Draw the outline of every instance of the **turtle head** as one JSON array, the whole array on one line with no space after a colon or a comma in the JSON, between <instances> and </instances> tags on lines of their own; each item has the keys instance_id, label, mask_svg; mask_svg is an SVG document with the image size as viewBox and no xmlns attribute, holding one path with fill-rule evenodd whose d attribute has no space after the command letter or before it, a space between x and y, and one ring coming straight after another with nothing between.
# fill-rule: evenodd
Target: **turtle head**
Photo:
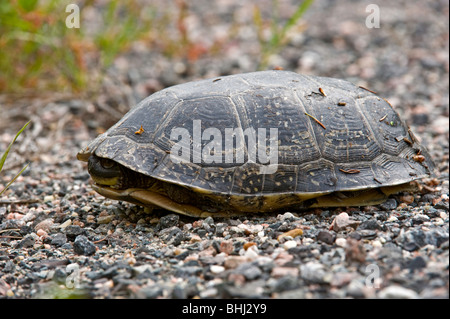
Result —
<instances>
[{"instance_id":1,"label":"turtle head","mask_svg":"<svg viewBox=\"0 0 450 319\"><path fill-rule=\"evenodd\" d=\"M95 155L91 155L88 160L88 171L92 178L97 184L102 185L109 186L115 188L122 188L123 180L124 173L119 164L112 160L106 158L102 158Z\"/></svg>"},{"instance_id":2,"label":"turtle head","mask_svg":"<svg viewBox=\"0 0 450 319\"><path fill-rule=\"evenodd\" d=\"M115 161L110 159L97 156L93 154L88 158L88 171L95 183L99 186L108 186L115 189L142 188L147 188L153 185L155 181L152 177L145 175L130 169Z\"/></svg>"}]
</instances>

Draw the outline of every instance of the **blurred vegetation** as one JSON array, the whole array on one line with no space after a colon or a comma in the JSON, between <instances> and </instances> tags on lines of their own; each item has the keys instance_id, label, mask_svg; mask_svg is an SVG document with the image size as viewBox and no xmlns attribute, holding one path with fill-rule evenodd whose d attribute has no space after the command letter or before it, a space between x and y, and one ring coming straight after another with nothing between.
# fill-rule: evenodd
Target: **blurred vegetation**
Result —
<instances>
[{"instance_id":1,"label":"blurred vegetation","mask_svg":"<svg viewBox=\"0 0 450 319\"><path fill-rule=\"evenodd\" d=\"M267 39L264 38L264 22L262 17L260 8L256 6L254 10L253 21L257 29L258 39L261 49L261 56L258 69L263 70L267 68L269 64L269 60L272 55L278 53L286 43L288 40L288 33L295 27L314 1L315 0L306 0L302 1L292 15L286 22L282 24L279 17L279 1L273 0L272 5L273 9L270 24L270 37Z\"/></svg>"},{"instance_id":2,"label":"blurred vegetation","mask_svg":"<svg viewBox=\"0 0 450 319\"><path fill-rule=\"evenodd\" d=\"M104 70L113 60L117 54L127 49L130 44L144 34L150 27L151 15L146 18L141 13L145 11L132 0L120 1L116 0L108 1L85 1L80 9L80 28L67 28L66 19L72 12L66 12L66 7L71 1L51 0L44 1L32 0L0 1L0 91L15 92L21 91L25 88L38 90L43 89L50 90L79 90L85 88L89 82L99 78L88 63L94 63L97 71ZM88 30L82 27L84 13L93 7L102 9L95 11L101 14L95 30Z\"/></svg>"},{"instance_id":3,"label":"blurred vegetation","mask_svg":"<svg viewBox=\"0 0 450 319\"><path fill-rule=\"evenodd\" d=\"M100 82L103 74L119 54L126 52L135 41L142 40L154 50L158 50L170 58L184 58L191 63L206 54L217 54L221 52L221 43L214 43L210 48L191 40L186 23L186 19L190 13L187 0L176 0L169 3L174 5L163 8L137 0L112 0L108 1L96 0L73 1L67 0L9 0L0 2L0 92L49 91L66 91L73 92L94 89ZM267 68L270 56L281 50L288 38L287 34L297 23L314 0L304 0L286 22L281 23L278 13L278 0L272 0L273 9L270 17L263 17L259 8L255 3L253 26L257 34L261 49L259 69ZM80 10L80 28L67 28L66 19L72 12L66 12L66 6L75 2ZM270 37L266 39L263 35L270 28ZM86 19L90 28L83 27ZM175 8L175 12L169 12L170 8ZM236 34L230 31L230 37Z\"/></svg>"},{"instance_id":4,"label":"blurred vegetation","mask_svg":"<svg viewBox=\"0 0 450 319\"><path fill-rule=\"evenodd\" d=\"M21 128L14 138L5 151L0 158L0 172L2 171L3 167L9 152L13 144L19 136L25 129L29 124L31 122L29 121ZM22 169L5 187L1 192L0 190L0 197L8 188L25 170L28 166L28 164L22 168Z\"/></svg>"}]
</instances>

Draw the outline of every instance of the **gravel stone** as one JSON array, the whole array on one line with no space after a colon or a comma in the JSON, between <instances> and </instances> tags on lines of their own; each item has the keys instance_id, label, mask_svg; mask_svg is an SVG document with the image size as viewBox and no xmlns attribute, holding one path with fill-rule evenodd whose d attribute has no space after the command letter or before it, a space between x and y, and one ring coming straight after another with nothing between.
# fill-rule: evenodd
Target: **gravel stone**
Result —
<instances>
[{"instance_id":1,"label":"gravel stone","mask_svg":"<svg viewBox=\"0 0 450 319\"><path fill-rule=\"evenodd\" d=\"M22 240L17 243L15 247L16 249L23 248L29 248L34 246L36 240L35 239L32 235L26 235Z\"/></svg>"},{"instance_id":2,"label":"gravel stone","mask_svg":"<svg viewBox=\"0 0 450 319\"><path fill-rule=\"evenodd\" d=\"M415 291L400 286L394 285L387 287L382 290L378 293L379 298L386 299L418 299L418 295Z\"/></svg>"},{"instance_id":3,"label":"gravel stone","mask_svg":"<svg viewBox=\"0 0 450 319\"><path fill-rule=\"evenodd\" d=\"M330 245L334 243L336 239L336 234L328 231L321 231L317 234L316 239L320 242L322 242Z\"/></svg>"},{"instance_id":4,"label":"gravel stone","mask_svg":"<svg viewBox=\"0 0 450 319\"><path fill-rule=\"evenodd\" d=\"M162 216L160 220L160 224L162 229L169 228L177 225L179 221L179 215L175 214L167 214L169 215Z\"/></svg>"},{"instance_id":5,"label":"gravel stone","mask_svg":"<svg viewBox=\"0 0 450 319\"><path fill-rule=\"evenodd\" d=\"M51 245L60 246L64 245L67 241L67 238L65 234L63 233L57 233L51 236Z\"/></svg>"},{"instance_id":6,"label":"gravel stone","mask_svg":"<svg viewBox=\"0 0 450 319\"><path fill-rule=\"evenodd\" d=\"M83 235L78 235L75 240L73 246L74 252L81 255L89 256L95 254L96 250L96 248L94 244L90 241L89 241L87 237Z\"/></svg>"},{"instance_id":7,"label":"gravel stone","mask_svg":"<svg viewBox=\"0 0 450 319\"><path fill-rule=\"evenodd\" d=\"M82 228L78 225L69 225L64 229L65 231L65 233L68 239L72 241L75 240L76 237L84 233L85 232L83 228Z\"/></svg>"}]
</instances>

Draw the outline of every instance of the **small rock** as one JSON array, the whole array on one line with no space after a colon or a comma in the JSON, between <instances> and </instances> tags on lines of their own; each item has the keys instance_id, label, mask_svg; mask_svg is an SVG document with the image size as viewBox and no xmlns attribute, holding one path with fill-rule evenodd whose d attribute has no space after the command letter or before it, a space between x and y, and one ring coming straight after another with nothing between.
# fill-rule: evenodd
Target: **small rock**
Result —
<instances>
[{"instance_id":1,"label":"small rock","mask_svg":"<svg viewBox=\"0 0 450 319\"><path fill-rule=\"evenodd\" d=\"M90 241L89 241L87 237L83 235L78 235L74 241L73 248L76 254L88 256L93 255L96 251L96 246Z\"/></svg>"},{"instance_id":2,"label":"small rock","mask_svg":"<svg viewBox=\"0 0 450 319\"><path fill-rule=\"evenodd\" d=\"M344 238L337 238L335 241L336 245L340 247L345 247L347 242L348 241Z\"/></svg>"},{"instance_id":3,"label":"small rock","mask_svg":"<svg viewBox=\"0 0 450 319\"><path fill-rule=\"evenodd\" d=\"M288 275L279 278L275 283L273 287L273 291L277 293L292 290L299 288L299 282L296 276Z\"/></svg>"},{"instance_id":4,"label":"small rock","mask_svg":"<svg viewBox=\"0 0 450 319\"><path fill-rule=\"evenodd\" d=\"M55 199L53 195L45 195L43 201L46 202L51 202Z\"/></svg>"},{"instance_id":5,"label":"small rock","mask_svg":"<svg viewBox=\"0 0 450 319\"><path fill-rule=\"evenodd\" d=\"M294 219L295 217L292 213L288 212L287 212L283 214L279 214L277 217L278 220L283 221L287 220L290 221Z\"/></svg>"},{"instance_id":6,"label":"small rock","mask_svg":"<svg viewBox=\"0 0 450 319\"><path fill-rule=\"evenodd\" d=\"M200 298L212 298L216 296L217 296L218 292L217 288L211 287L213 288L208 288L204 290L200 291Z\"/></svg>"},{"instance_id":7,"label":"small rock","mask_svg":"<svg viewBox=\"0 0 450 319\"><path fill-rule=\"evenodd\" d=\"M366 253L364 248L361 242L352 238L348 238L350 239L347 239L347 244L345 248L345 260L349 262L350 262L354 261L358 263L362 263L365 261L366 257Z\"/></svg>"},{"instance_id":8,"label":"small rock","mask_svg":"<svg viewBox=\"0 0 450 319\"><path fill-rule=\"evenodd\" d=\"M425 241L425 234L422 229L413 229L405 232L401 234L398 238L399 242L403 244L403 248L408 251L414 251L419 249L424 246L425 246L426 242Z\"/></svg>"},{"instance_id":9,"label":"small rock","mask_svg":"<svg viewBox=\"0 0 450 319\"><path fill-rule=\"evenodd\" d=\"M211 226L212 225L214 225L214 219L210 216L209 216L203 221L205 225L206 224Z\"/></svg>"},{"instance_id":10,"label":"small rock","mask_svg":"<svg viewBox=\"0 0 450 319\"><path fill-rule=\"evenodd\" d=\"M385 201L385 202L379 205L381 209L386 210L384 211L389 211L394 209L397 208L397 201L394 199L392 198Z\"/></svg>"},{"instance_id":11,"label":"small rock","mask_svg":"<svg viewBox=\"0 0 450 319\"><path fill-rule=\"evenodd\" d=\"M365 286L363 283L356 279L354 279L348 284L347 289L347 294L349 297L356 298L365 298Z\"/></svg>"},{"instance_id":12,"label":"small rock","mask_svg":"<svg viewBox=\"0 0 450 319\"><path fill-rule=\"evenodd\" d=\"M35 238L30 234L28 235L27 235L21 240L16 244L15 248L28 248L33 247L33 246L35 243Z\"/></svg>"},{"instance_id":13,"label":"small rock","mask_svg":"<svg viewBox=\"0 0 450 319\"><path fill-rule=\"evenodd\" d=\"M392 285L385 288L378 293L378 297L384 299L418 299L418 295L415 291L396 285Z\"/></svg>"},{"instance_id":14,"label":"small rock","mask_svg":"<svg viewBox=\"0 0 450 319\"><path fill-rule=\"evenodd\" d=\"M223 236L224 231L225 231L227 226L229 226L225 223L217 223L216 226L216 235L221 236Z\"/></svg>"},{"instance_id":15,"label":"small rock","mask_svg":"<svg viewBox=\"0 0 450 319\"><path fill-rule=\"evenodd\" d=\"M300 274L302 278L308 282L320 284L325 283L324 279L325 277L325 273L324 266L320 263L311 261L307 263L300 266Z\"/></svg>"},{"instance_id":16,"label":"small rock","mask_svg":"<svg viewBox=\"0 0 450 319\"><path fill-rule=\"evenodd\" d=\"M448 242L449 238L449 235L448 230L444 230L444 228L438 227L430 230L426 232L425 237L425 243L428 244L432 245L436 247L440 247L444 242Z\"/></svg>"},{"instance_id":17,"label":"small rock","mask_svg":"<svg viewBox=\"0 0 450 319\"><path fill-rule=\"evenodd\" d=\"M286 232L278 236L277 239L280 241L282 238L290 236L289 237L295 238L295 237L303 235L303 230L299 228L298 228Z\"/></svg>"},{"instance_id":18,"label":"small rock","mask_svg":"<svg viewBox=\"0 0 450 319\"><path fill-rule=\"evenodd\" d=\"M230 256L226 258L224 262L224 267L227 269L233 269L237 267L241 264L247 261L247 258L243 256Z\"/></svg>"},{"instance_id":19,"label":"small rock","mask_svg":"<svg viewBox=\"0 0 450 319\"><path fill-rule=\"evenodd\" d=\"M61 233L57 233L51 236L51 245L57 246L59 247L63 245L67 242L67 238L65 234Z\"/></svg>"},{"instance_id":20,"label":"small rock","mask_svg":"<svg viewBox=\"0 0 450 319\"><path fill-rule=\"evenodd\" d=\"M290 240L286 241L284 244L283 242L283 246L286 250L290 250L288 249L293 248L297 246L297 242L293 240Z\"/></svg>"},{"instance_id":21,"label":"small rock","mask_svg":"<svg viewBox=\"0 0 450 319\"><path fill-rule=\"evenodd\" d=\"M345 212L343 212L336 216L333 221L331 227L330 225L330 230L334 230L336 232L340 232L338 231L344 230L348 227L356 228L358 226L357 225L361 222L350 219L349 215Z\"/></svg>"},{"instance_id":22,"label":"small rock","mask_svg":"<svg viewBox=\"0 0 450 319\"><path fill-rule=\"evenodd\" d=\"M64 230L66 235L69 240L73 240L78 236L84 233L84 229L82 228L78 225L68 225Z\"/></svg>"},{"instance_id":23,"label":"small rock","mask_svg":"<svg viewBox=\"0 0 450 319\"><path fill-rule=\"evenodd\" d=\"M171 245L177 246L178 245L184 240L184 234L181 229L176 226L173 226L169 228L166 228L160 231L161 238L166 244Z\"/></svg>"},{"instance_id":24,"label":"small rock","mask_svg":"<svg viewBox=\"0 0 450 319\"><path fill-rule=\"evenodd\" d=\"M200 242L203 240L200 238L201 237L195 234L193 234L190 239L189 242L192 243Z\"/></svg>"},{"instance_id":25,"label":"small rock","mask_svg":"<svg viewBox=\"0 0 450 319\"><path fill-rule=\"evenodd\" d=\"M218 265L211 265L210 267L210 271L215 274L218 274L224 271L225 269L225 267Z\"/></svg>"},{"instance_id":26,"label":"small rock","mask_svg":"<svg viewBox=\"0 0 450 319\"><path fill-rule=\"evenodd\" d=\"M203 268L199 266L183 266L179 268L178 268L175 274L175 277L181 277L186 278L192 276L196 276L203 272Z\"/></svg>"},{"instance_id":27,"label":"small rock","mask_svg":"<svg viewBox=\"0 0 450 319\"><path fill-rule=\"evenodd\" d=\"M229 255L230 254L234 251L234 246L232 241L222 241L220 244L220 252L223 252Z\"/></svg>"},{"instance_id":28,"label":"small rock","mask_svg":"<svg viewBox=\"0 0 450 319\"><path fill-rule=\"evenodd\" d=\"M37 230L36 234L40 237L42 238L46 238L48 235L48 233L42 229L38 229L40 230Z\"/></svg>"},{"instance_id":29,"label":"small rock","mask_svg":"<svg viewBox=\"0 0 450 319\"><path fill-rule=\"evenodd\" d=\"M162 287L155 285L151 285L153 286L147 286L139 290L139 293L143 295L146 298L150 299L154 299L162 295L163 291Z\"/></svg>"},{"instance_id":30,"label":"small rock","mask_svg":"<svg viewBox=\"0 0 450 319\"><path fill-rule=\"evenodd\" d=\"M336 234L328 231L321 231L317 234L316 239L320 242L322 242L331 245L335 242L336 238Z\"/></svg>"},{"instance_id":31,"label":"small rock","mask_svg":"<svg viewBox=\"0 0 450 319\"><path fill-rule=\"evenodd\" d=\"M100 224L107 224L111 222L114 218L114 215L107 215L105 216L99 216L97 219L97 223Z\"/></svg>"},{"instance_id":32,"label":"small rock","mask_svg":"<svg viewBox=\"0 0 450 319\"><path fill-rule=\"evenodd\" d=\"M377 220L372 219L363 222L356 228L359 230L381 230L381 226L378 222Z\"/></svg>"},{"instance_id":33,"label":"small rock","mask_svg":"<svg viewBox=\"0 0 450 319\"><path fill-rule=\"evenodd\" d=\"M169 228L177 225L179 221L179 215L177 214L169 214L160 218L160 225L162 229Z\"/></svg>"},{"instance_id":34,"label":"small rock","mask_svg":"<svg viewBox=\"0 0 450 319\"><path fill-rule=\"evenodd\" d=\"M35 231L42 230L48 233L49 232L51 227L52 227L54 223L52 219L46 219L40 222L34 227Z\"/></svg>"},{"instance_id":35,"label":"small rock","mask_svg":"<svg viewBox=\"0 0 450 319\"><path fill-rule=\"evenodd\" d=\"M132 267L133 272L137 275L140 275L146 272L151 273L153 271L153 267L151 265L145 264L146 265L135 266L137 267Z\"/></svg>"},{"instance_id":36,"label":"small rock","mask_svg":"<svg viewBox=\"0 0 450 319\"><path fill-rule=\"evenodd\" d=\"M271 277L278 278L286 276L298 277L299 269L295 267L275 267L272 269L271 276Z\"/></svg>"},{"instance_id":37,"label":"small rock","mask_svg":"<svg viewBox=\"0 0 450 319\"><path fill-rule=\"evenodd\" d=\"M422 256L418 256L408 262L407 267L408 268L413 271L416 270L418 270L426 267L427 264L425 260Z\"/></svg>"},{"instance_id":38,"label":"small rock","mask_svg":"<svg viewBox=\"0 0 450 319\"><path fill-rule=\"evenodd\" d=\"M256 266L251 263L247 262L240 265L235 269L235 273L240 274L241 274L248 280L254 280L262 275L262 271Z\"/></svg>"},{"instance_id":39,"label":"small rock","mask_svg":"<svg viewBox=\"0 0 450 319\"><path fill-rule=\"evenodd\" d=\"M414 196L412 195L403 195L405 196L401 196L400 199L402 202L408 204L408 205L413 203L414 201Z\"/></svg>"},{"instance_id":40,"label":"small rock","mask_svg":"<svg viewBox=\"0 0 450 319\"><path fill-rule=\"evenodd\" d=\"M337 272L339 273L334 274L331 280L330 285L336 287L342 287L349 284L351 281L357 277L357 274L353 273L341 272Z\"/></svg>"},{"instance_id":41,"label":"small rock","mask_svg":"<svg viewBox=\"0 0 450 319\"><path fill-rule=\"evenodd\" d=\"M255 242L247 242L243 245L243 249L246 250L252 246L257 245Z\"/></svg>"}]
</instances>

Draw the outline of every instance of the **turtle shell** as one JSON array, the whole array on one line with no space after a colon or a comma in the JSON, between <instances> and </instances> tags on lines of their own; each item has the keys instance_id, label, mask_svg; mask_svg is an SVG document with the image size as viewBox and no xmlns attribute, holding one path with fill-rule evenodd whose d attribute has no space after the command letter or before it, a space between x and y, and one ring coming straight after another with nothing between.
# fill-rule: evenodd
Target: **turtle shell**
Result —
<instances>
[{"instance_id":1,"label":"turtle shell","mask_svg":"<svg viewBox=\"0 0 450 319\"><path fill-rule=\"evenodd\" d=\"M275 207L292 202L294 197L300 202L326 194L357 191L399 185L430 175L434 166L427 151L418 142L411 131L388 102L371 91L339 79L301 75L293 72L275 70L225 76L178 85L160 91L148 97L133 108L116 124L99 136L78 154L78 159L85 160L92 154L112 160L134 171L167 183L184 187L196 193L207 194L209 198L219 197L230 200L240 198L241 209L252 205L262 210L269 197Z\"/></svg>"}]
</instances>

